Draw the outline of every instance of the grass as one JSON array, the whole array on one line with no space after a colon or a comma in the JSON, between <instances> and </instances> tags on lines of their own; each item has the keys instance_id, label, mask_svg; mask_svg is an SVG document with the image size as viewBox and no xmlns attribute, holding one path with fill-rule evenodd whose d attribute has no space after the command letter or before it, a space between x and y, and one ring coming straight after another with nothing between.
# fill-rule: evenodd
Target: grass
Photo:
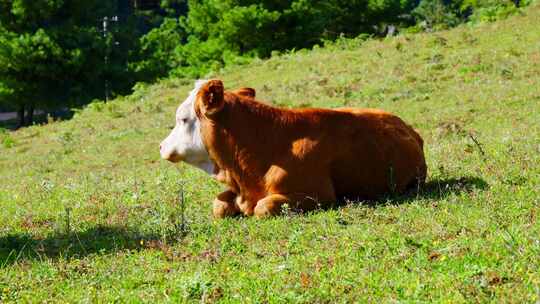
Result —
<instances>
[{"instance_id":1,"label":"grass","mask_svg":"<svg viewBox=\"0 0 540 304\"><path fill-rule=\"evenodd\" d=\"M159 159L158 145L174 122L174 109L192 87L192 80L172 79L150 86L139 86L134 94L108 103L93 103L69 120L31 127L14 132L0 131L0 302L274 302L508 302L519 303L540 301L540 30L540 5L530 6L523 14L504 21L431 34L404 35L383 40L345 40L324 48L287 54L246 66L234 67L211 76L223 78L226 87L253 86L260 98L285 107L310 106L327 107L350 106L383 108L401 116L423 134L429 169L428 185L417 194L392 197L379 203L356 202L340 208L307 214L290 214L266 220L243 218L214 221L211 217L211 200L223 187L189 165L176 167ZM185 223L181 223L182 207L177 197L180 189L184 190Z\"/></svg>"}]
</instances>

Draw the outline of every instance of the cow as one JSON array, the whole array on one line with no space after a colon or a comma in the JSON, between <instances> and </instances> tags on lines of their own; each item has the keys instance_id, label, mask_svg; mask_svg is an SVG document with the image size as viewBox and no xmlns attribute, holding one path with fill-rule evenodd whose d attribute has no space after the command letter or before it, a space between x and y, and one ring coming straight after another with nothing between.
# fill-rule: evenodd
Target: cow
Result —
<instances>
[{"instance_id":1,"label":"cow","mask_svg":"<svg viewBox=\"0 0 540 304\"><path fill-rule=\"evenodd\" d=\"M283 109L256 100L255 89L245 88L225 92L222 80L196 81L195 87L176 112L176 125L170 134L160 145L161 158L174 162L184 161L205 171L227 186L228 190L218 195L214 201L213 212L216 219L241 214L260 218L280 214L285 204L293 209L304 211L330 206L341 200L377 199L384 195L403 192L408 188L420 185L425 181L427 170L423 149L423 140L417 132L398 117L382 110L353 108L323 109L319 108Z\"/></svg>"}]
</instances>

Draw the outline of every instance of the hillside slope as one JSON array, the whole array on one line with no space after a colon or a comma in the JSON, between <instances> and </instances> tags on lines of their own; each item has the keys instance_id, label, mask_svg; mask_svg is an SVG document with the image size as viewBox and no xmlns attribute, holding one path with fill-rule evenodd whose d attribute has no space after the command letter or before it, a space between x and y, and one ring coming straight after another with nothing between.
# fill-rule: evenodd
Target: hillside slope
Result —
<instances>
[{"instance_id":1,"label":"hillside slope","mask_svg":"<svg viewBox=\"0 0 540 304\"><path fill-rule=\"evenodd\" d=\"M383 108L397 114L417 128L424 138L429 170L428 186L416 195L391 198L376 205L359 202L341 208L304 215L293 214L262 221L246 218L217 221L211 219L211 199L222 188L203 173L182 164L179 169L159 159L158 145L174 123L174 110L194 84L191 80L167 80L155 85L138 88L134 94L106 104L94 102L71 120L0 134L0 302L21 301L40 302L50 298L56 301L153 301L306 302L390 301L398 300L457 302L478 301L534 302L540 299L540 116L540 6L534 4L524 14L500 22L473 27L463 26L447 32L400 36L383 40L343 41L326 48L288 54L244 66L230 68L212 76L222 78L227 88L250 86L256 88L259 98L283 106L350 106ZM182 209L176 200L181 187L185 195L185 226L180 223Z\"/></svg>"}]
</instances>

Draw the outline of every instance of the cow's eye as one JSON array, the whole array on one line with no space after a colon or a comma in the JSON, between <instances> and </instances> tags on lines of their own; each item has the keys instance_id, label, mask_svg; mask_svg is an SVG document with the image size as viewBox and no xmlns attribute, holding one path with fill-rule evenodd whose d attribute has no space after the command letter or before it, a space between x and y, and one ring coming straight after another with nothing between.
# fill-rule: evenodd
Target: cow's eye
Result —
<instances>
[{"instance_id":1,"label":"cow's eye","mask_svg":"<svg viewBox=\"0 0 540 304\"><path fill-rule=\"evenodd\" d=\"M181 118L181 122L184 124L185 124L189 121L188 120L187 118L183 118L182 120Z\"/></svg>"}]
</instances>

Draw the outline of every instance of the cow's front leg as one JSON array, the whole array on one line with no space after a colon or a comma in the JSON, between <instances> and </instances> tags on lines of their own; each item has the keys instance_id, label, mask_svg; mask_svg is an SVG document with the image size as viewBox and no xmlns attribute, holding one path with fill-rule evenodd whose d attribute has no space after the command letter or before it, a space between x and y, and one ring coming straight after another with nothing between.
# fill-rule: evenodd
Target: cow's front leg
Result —
<instances>
[{"instance_id":1,"label":"cow's front leg","mask_svg":"<svg viewBox=\"0 0 540 304\"><path fill-rule=\"evenodd\" d=\"M220 193L216 198L213 203L213 213L214 217L219 219L232 216L239 215L240 211L236 204L237 194L231 191L232 190L227 190L227 191Z\"/></svg>"},{"instance_id":2,"label":"cow's front leg","mask_svg":"<svg viewBox=\"0 0 540 304\"><path fill-rule=\"evenodd\" d=\"M272 194L258 201L254 210L254 213L257 218L261 218L280 214L282 206L287 203L291 202L290 198L284 195L278 194Z\"/></svg>"}]
</instances>

